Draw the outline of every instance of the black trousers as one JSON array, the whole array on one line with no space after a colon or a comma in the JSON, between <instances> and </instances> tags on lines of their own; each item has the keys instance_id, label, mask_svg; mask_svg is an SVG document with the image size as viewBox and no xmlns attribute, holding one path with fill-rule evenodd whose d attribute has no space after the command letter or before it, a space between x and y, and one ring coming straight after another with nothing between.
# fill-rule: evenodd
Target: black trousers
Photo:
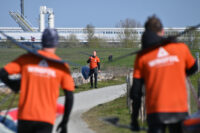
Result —
<instances>
[{"instance_id":1,"label":"black trousers","mask_svg":"<svg viewBox=\"0 0 200 133\"><path fill-rule=\"evenodd\" d=\"M90 82L92 88L93 86L93 76L94 74L95 83L95 87L97 87L97 83L98 69L96 68L92 69L90 69L90 74L89 72L90 78Z\"/></svg>"},{"instance_id":2,"label":"black trousers","mask_svg":"<svg viewBox=\"0 0 200 133\"><path fill-rule=\"evenodd\" d=\"M53 125L45 122L34 121L18 120L18 133L52 133Z\"/></svg>"},{"instance_id":3,"label":"black trousers","mask_svg":"<svg viewBox=\"0 0 200 133\"><path fill-rule=\"evenodd\" d=\"M176 123L170 124L163 124L159 123L161 124L149 125L148 133L166 133L166 130L168 127L169 133L183 133L182 128L182 123L180 122Z\"/></svg>"},{"instance_id":4,"label":"black trousers","mask_svg":"<svg viewBox=\"0 0 200 133\"><path fill-rule=\"evenodd\" d=\"M168 127L169 133L183 133L182 126L182 122L186 117L187 115L188 117L188 113L186 112L181 112L179 113L156 113L148 114L147 117L147 121L149 129L148 128L148 133L166 133L166 130Z\"/></svg>"}]
</instances>

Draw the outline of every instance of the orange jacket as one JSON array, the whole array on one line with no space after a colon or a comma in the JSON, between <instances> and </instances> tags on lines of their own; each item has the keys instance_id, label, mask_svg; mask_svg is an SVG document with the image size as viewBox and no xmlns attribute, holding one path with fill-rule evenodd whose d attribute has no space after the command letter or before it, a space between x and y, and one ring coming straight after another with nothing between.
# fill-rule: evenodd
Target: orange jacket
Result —
<instances>
[{"instance_id":1,"label":"orange jacket","mask_svg":"<svg viewBox=\"0 0 200 133\"><path fill-rule=\"evenodd\" d=\"M47 61L35 56L31 54L26 54L21 56L15 60L6 65L4 68L9 74L21 73L21 83L19 103L18 107L19 107L18 119L36 121L47 122L51 124L54 124L56 113L56 102L59 95L59 88L61 87L69 91L74 91L74 83L70 73L69 66L66 64L59 64ZM59 59L56 55L48 52L43 51L39 51L39 53L50 58Z\"/></svg>"},{"instance_id":2,"label":"orange jacket","mask_svg":"<svg viewBox=\"0 0 200 133\"><path fill-rule=\"evenodd\" d=\"M94 68L98 67L98 63L100 63L100 60L97 56L93 57L95 56L91 56L90 58L89 56L88 63L90 63L90 69L94 69Z\"/></svg>"},{"instance_id":3,"label":"orange jacket","mask_svg":"<svg viewBox=\"0 0 200 133\"><path fill-rule=\"evenodd\" d=\"M152 113L156 113L163 112L161 113L174 112L187 112L188 110L187 98L186 79L186 69L190 69L194 65L195 61L188 48L185 44L181 43L177 44L178 43L173 43L157 48L147 53L142 53L137 56L134 65L134 69L133 78L140 78L144 79L146 92L145 91L146 97L146 106L148 114Z\"/></svg>"}]
</instances>

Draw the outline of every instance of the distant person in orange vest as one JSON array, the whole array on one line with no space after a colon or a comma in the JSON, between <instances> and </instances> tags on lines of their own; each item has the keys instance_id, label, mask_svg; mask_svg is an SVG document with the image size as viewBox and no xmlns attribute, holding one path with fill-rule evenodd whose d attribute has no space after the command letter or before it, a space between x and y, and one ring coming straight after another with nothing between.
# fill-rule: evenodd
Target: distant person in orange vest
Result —
<instances>
[{"instance_id":1,"label":"distant person in orange vest","mask_svg":"<svg viewBox=\"0 0 200 133\"><path fill-rule=\"evenodd\" d=\"M59 95L59 87L63 88L65 95L65 109L63 118L61 122L58 126L58 130L62 133L67 133L67 125L70 113L72 108L73 102L74 81L70 73L69 65L65 64L61 64L50 61L44 59L29 53L25 53L27 54L22 55L13 61L9 63L3 68L0 71L0 79L14 91L20 91L19 95L18 116L18 133L51 133L54 125L56 114L56 107L57 99ZM37 51L41 54L46 57L58 60L61 60L55 53L58 42L58 32L54 29L45 29L42 36L42 50ZM20 88L7 77L12 74L17 74L17 73L21 74Z\"/></svg>"},{"instance_id":2,"label":"distant person in orange vest","mask_svg":"<svg viewBox=\"0 0 200 133\"><path fill-rule=\"evenodd\" d=\"M159 18L154 15L149 17L145 24L145 30L142 36L142 48L144 51L138 54L135 61L134 65L133 80L133 85L131 89L130 96L133 101L133 112L131 116L131 124L132 130L137 131L140 129L138 122L138 113L141 103L142 90L142 86L145 85L145 100L147 115L148 133L165 133L168 127L170 133L183 133L181 124L182 122L188 114L187 92L186 83L186 77L196 72L198 68L197 63L192 55L189 50L186 44L178 42L168 39L164 45L158 47L154 46L162 43L164 39L164 32L162 24Z\"/></svg>"},{"instance_id":3,"label":"distant person in orange vest","mask_svg":"<svg viewBox=\"0 0 200 133\"><path fill-rule=\"evenodd\" d=\"M90 74L89 72L90 78L91 88L93 88L93 76L94 74L95 82L95 88L97 88L97 82L98 72L100 72L100 60L96 55L96 51L93 51L93 56L89 57L89 60L88 58L87 63L90 63Z\"/></svg>"}]
</instances>

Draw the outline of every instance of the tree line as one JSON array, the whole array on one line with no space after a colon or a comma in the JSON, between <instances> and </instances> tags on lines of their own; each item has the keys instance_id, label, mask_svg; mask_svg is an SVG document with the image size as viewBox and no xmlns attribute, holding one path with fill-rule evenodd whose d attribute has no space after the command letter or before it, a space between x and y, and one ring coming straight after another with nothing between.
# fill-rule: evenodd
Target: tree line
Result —
<instances>
[{"instance_id":1,"label":"tree line","mask_svg":"<svg viewBox=\"0 0 200 133\"><path fill-rule=\"evenodd\" d=\"M124 28L123 34L119 33L118 35L117 33L117 37L119 41L118 43L114 42L113 43L109 42L104 38L99 37L95 36L95 27L91 24L87 24L85 28L84 27L84 31L87 35L87 42L83 43L82 42L82 46L88 47L92 47L96 48L101 47L138 47L139 45L140 44L136 43L137 36L135 36L134 31L131 29L130 28L142 27L142 25L140 23L133 19L128 18L124 20L120 20L115 26L117 28ZM63 43L62 44L63 47L74 47L79 46L79 48L81 43L78 39L75 34L70 34L69 36L65 37L66 38L61 37Z\"/></svg>"},{"instance_id":2,"label":"tree line","mask_svg":"<svg viewBox=\"0 0 200 133\"><path fill-rule=\"evenodd\" d=\"M87 24L85 28L84 27L84 31L87 35L87 42L81 43L78 39L75 34L71 34L68 36L64 38L61 37L62 41L61 47L81 47L79 46L87 47L91 47L95 48L102 47L123 47L128 48L139 47L141 46L140 41L139 39L138 41L138 36L135 34L133 33L137 32L132 28L139 28L143 27L140 22L139 22L134 19L133 19L128 18L124 20L120 20L115 26L117 28L123 28L123 33L124 34L120 33L117 35L118 43L115 42L117 41L109 42L104 38L99 37L95 36L95 27L91 24ZM178 40L187 44L192 49L200 49L200 32L198 31L195 31L188 33L185 35L180 37ZM179 34L178 33L178 32L172 30L171 35Z\"/></svg>"}]
</instances>

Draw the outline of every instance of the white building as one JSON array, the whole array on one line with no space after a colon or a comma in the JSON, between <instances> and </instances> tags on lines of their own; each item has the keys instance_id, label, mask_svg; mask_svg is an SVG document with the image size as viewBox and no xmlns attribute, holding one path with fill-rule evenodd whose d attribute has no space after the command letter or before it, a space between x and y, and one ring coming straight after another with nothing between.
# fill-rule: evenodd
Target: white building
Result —
<instances>
[{"instance_id":1,"label":"white building","mask_svg":"<svg viewBox=\"0 0 200 133\"><path fill-rule=\"evenodd\" d=\"M29 41L34 41L30 39L36 38L33 40L40 43L42 33L39 28L33 28L34 32L25 32L19 27L0 27L0 31L2 31L6 34L16 39L16 40ZM119 40L119 35L123 35L125 29L123 28L95 28L94 31L94 36L99 37L97 38L102 38L109 42L118 42ZM81 42L87 42L87 32L85 28L56 28L59 34L59 36L61 36L64 38L66 38L73 34L74 35L76 35L77 39ZM186 29L184 28L164 28L166 36L167 35L174 35L178 33L182 32ZM136 38L137 36L138 42L141 38L142 33L143 35L144 28L131 28L131 30ZM6 40L6 38L0 34L0 37L1 41ZM200 28L196 30L199 32L200 32ZM186 34L183 36L185 37L188 35Z\"/></svg>"}]
</instances>

